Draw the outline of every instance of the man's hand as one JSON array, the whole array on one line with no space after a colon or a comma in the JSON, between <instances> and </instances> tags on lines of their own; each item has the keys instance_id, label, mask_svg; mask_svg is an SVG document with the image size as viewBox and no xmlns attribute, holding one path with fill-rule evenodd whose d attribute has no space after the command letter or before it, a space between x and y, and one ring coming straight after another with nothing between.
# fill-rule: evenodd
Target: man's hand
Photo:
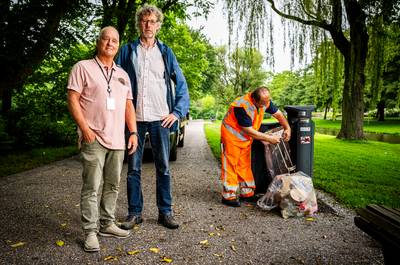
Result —
<instances>
[{"instance_id":1,"label":"man's hand","mask_svg":"<svg viewBox=\"0 0 400 265\"><path fill-rule=\"evenodd\" d=\"M89 144L94 142L96 138L96 135L90 128L86 129L88 130L82 131L82 141L85 143Z\"/></svg>"},{"instance_id":2,"label":"man's hand","mask_svg":"<svg viewBox=\"0 0 400 265\"><path fill-rule=\"evenodd\" d=\"M284 130L283 135L283 140L287 142L288 141L290 140L291 136L291 131L290 126L289 128Z\"/></svg>"},{"instance_id":3,"label":"man's hand","mask_svg":"<svg viewBox=\"0 0 400 265\"><path fill-rule=\"evenodd\" d=\"M264 134L265 136L263 140L261 141L266 142L267 142L271 144L276 144L280 142L281 138L281 136L276 135L272 135Z\"/></svg>"},{"instance_id":4,"label":"man's hand","mask_svg":"<svg viewBox=\"0 0 400 265\"><path fill-rule=\"evenodd\" d=\"M128 155L131 155L136 151L137 147L138 140L137 135L131 134L128 140L127 150L128 148Z\"/></svg>"},{"instance_id":5,"label":"man's hand","mask_svg":"<svg viewBox=\"0 0 400 265\"><path fill-rule=\"evenodd\" d=\"M161 125L162 127L166 127L170 128L177 119L178 121L178 119L175 115L171 113L170 115L169 113L169 115L162 118L162 122Z\"/></svg>"}]
</instances>

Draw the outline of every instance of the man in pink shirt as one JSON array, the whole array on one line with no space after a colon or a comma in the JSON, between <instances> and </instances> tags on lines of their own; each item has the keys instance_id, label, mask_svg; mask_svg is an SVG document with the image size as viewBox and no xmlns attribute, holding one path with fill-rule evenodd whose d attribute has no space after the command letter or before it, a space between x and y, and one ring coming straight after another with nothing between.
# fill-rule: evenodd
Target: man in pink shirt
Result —
<instances>
[{"instance_id":1,"label":"man in pink shirt","mask_svg":"<svg viewBox=\"0 0 400 265\"><path fill-rule=\"evenodd\" d=\"M135 113L133 105L130 81L126 72L115 64L113 60L118 51L119 43L119 35L116 29L112 27L105 27L100 32L97 42L97 49L96 56L92 59L81 61L74 65L69 76L68 87L68 105L72 116L78 125L79 145L81 149L81 157L83 165L81 199L81 215L82 225L85 235L84 251L93 252L100 250L97 235L125 238L129 236L129 231L123 230L115 225L115 211L118 194L125 147L124 133L126 124L130 133L127 145L128 154L133 154L137 146L137 133ZM100 200L100 212L98 206L98 192L102 179L104 183ZM97 223L100 218L100 229L98 232Z\"/></svg>"}]
</instances>

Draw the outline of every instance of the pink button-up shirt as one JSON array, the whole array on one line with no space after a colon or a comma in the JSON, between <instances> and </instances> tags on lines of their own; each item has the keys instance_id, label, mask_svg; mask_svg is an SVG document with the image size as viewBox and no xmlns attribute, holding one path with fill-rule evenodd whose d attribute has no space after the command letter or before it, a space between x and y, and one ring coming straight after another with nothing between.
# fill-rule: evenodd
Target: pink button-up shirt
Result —
<instances>
[{"instance_id":1,"label":"pink button-up shirt","mask_svg":"<svg viewBox=\"0 0 400 265\"><path fill-rule=\"evenodd\" d=\"M80 104L83 114L89 126L96 134L96 138L100 144L109 149L118 150L125 150L125 144L124 132L125 126L125 111L127 99L132 99L132 95L130 81L127 73L121 68L113 64L111 69L102 64L100 60L96 58L100 66L96 63L95 59L84 60L77 63L72 68L69 78L67 88L76 91L81 94L80 99ZM115 110L107 110L107 98L113 98L115 102ZM105 76L110 79L111 71L112 75L110 82L111 93L107 92L108 85ZM79 143L82 141L82 133L78 127ZM101 71L103 71L104 77Z\"/></svg>"}]
</instances>

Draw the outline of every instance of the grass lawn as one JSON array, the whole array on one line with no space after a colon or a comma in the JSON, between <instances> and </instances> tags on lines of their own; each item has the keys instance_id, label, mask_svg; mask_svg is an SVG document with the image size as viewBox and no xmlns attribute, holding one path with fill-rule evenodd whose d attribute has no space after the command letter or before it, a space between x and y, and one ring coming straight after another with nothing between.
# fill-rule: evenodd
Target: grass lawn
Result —
<instances>
[{"instance_id":1,"label":"grass lawn","mask_svg":"<svg viewBox=\"0 0 400 265\"><path fill-rule=\"evenodd\" d=\"M77 145L73 145L75 146L52 148L40 148L27 151L10 152L9 154L1 155L0 158L0 177L5 176L32 169L42 165L46 164L72 156L78 153Z\"/></svg>"},{"instance_id":2,"label":"grass lawn","mask_svg":"<svg viewBox=\"0 0 400 265\"><path fill-rule=\"evenodd\" d=\"M398 119L390 119L392 120L387 120L383 122L379 122L375 120L364 120L364 127L363 127L365 132L376 133L380 133L400 135L400 120ZM313 119L316 125L316 128L324 128L340 130L341 125L341 121L339 120L334 121L330 120L326 120L314 118L315 119Z\"/></svg>"},{"instance_id":3,"label":"grass lawn","mask_svg":"<svg viewBox=\"0 0 400 265\"><path fill-rule=\"evenodd\" d=\"M315 187L334 195L342 203L350 207L363 207L370 203L382 204L392 207L400 208L400 145L371 141L349 141L339 140L332 136L317 134L315 135L314 168L314 176L313 180ZM220 122L205 125L205 130L208 142L215 156L220 160L220 150L219 146L220 132Z\"/></svg>"}]
</instances>

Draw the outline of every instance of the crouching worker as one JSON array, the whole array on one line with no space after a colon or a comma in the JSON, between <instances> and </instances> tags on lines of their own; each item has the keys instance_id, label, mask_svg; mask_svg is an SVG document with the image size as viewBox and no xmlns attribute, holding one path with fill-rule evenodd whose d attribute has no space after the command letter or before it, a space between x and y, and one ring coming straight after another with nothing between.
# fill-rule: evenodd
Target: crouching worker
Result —
<instances>
[{"instance_id":1,"label":"crouching worker","mask_svg":"<svg viewBox=\"0 0 400 265\"><path fill-rule=\"evenodd\" d=\"M82 226L85 234L84 250L88 252L95 252L100 250L97 234L108 237L125 238L129 236L129 231L123 230L115 225L115 211L118 194L125 147L125 122L131 133L127 143L128 153L133 154L137 148L137 143L135 111L133 106L130 81L126 72L115 64L113 60L118 50L119 44L119 35L116 29L112 27L105 27L100 31L96 47L96 56L91 59L81 61L74 65L69 76L68 87L68 104L70 112L78 126L78 130L81 158L83 165L81 199L80 205ZM98 198L100 185L103 179L101 198ZM100 219L100 229L98 232L97 223ZM100 200L100 211L98 205L98 200Z\"/></svg>"},{"instance_id":2,"label":"crouching worker","mask_svg":"<svg viewBox=\"0 0 400 265\"><path fill-rule=\"evenodd\" d=\"M265 134L258 131L261 125L263 118L265 112L270 113L282 126L284 130L283 136L283 140L288 141L291 135L291 129L286 119L280 110L275 106L271 100L269 88L259 86L256 90L238 98L231 104L221 124L221 177L223 186L222 197L222 203L232 207L240 207L240 202L237 197L237 192L239 195L239 199L249 201L254 199L255 183L251 168L251 146L253 139L255 139L275 144L282 139L278 136L274 136Z\"/></svg>"}]
</instances>

